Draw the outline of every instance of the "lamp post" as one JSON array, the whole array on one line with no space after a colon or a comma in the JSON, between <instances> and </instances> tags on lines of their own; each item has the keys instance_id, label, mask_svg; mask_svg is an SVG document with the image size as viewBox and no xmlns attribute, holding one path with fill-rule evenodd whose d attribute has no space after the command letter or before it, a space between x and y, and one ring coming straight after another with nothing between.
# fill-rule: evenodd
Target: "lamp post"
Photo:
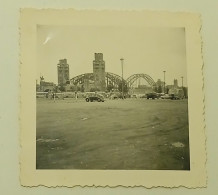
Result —
<instances>
[{"instance_id":1,"label":"lamp post","mask_svg":"<svg viewBox=\"0 0 218 195\"><path fill-rule=\"evenodd\" d=\"M182 88L183 96L184 98L184 94L183 81L183 76L181 77L182 81Z\"/></svg>"},{"instance_id":2,"label":"lamp post","mask_svg":"<svg viewBox=\"0 0 218 195\"><path fill-rule=\"evenodd\" d=\"M181 79L182 77L182 90L183 88L183 79L184 77L182 75Z\"/></svg>"},{"instance_id":3,"label":"lamp post","mask_svg":"<svg viewBox=\"0 0 218 195\"><path fill-rule=\"evenodd\" d=\"M121 60L121 64L122 72L122 99L124 99L123 85L123 63L124 59L123 58L119 59Z\"/></svg>"},{"instance_id":4,"label":"lamp post","mask_svg":"<svg viewBox=\"0 0 218 195\"><path fill-rule=\"evenodd\" d=\"M165 75L166 71L163 71L164 75L164 95L165 93Z\"/></svg>"}]
</instances>

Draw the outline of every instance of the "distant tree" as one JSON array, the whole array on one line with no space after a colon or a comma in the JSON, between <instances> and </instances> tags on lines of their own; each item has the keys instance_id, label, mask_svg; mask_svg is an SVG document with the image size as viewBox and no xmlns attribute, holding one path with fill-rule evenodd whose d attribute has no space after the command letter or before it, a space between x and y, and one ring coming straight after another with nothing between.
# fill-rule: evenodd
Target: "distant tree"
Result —
<instances>
[{"instance_id":1,"label":"distant tree","mask_svg":"<svg viewBox=\"0 0 218 195\"><path fill-rule=\"evenodd\" d=\"M84 92L85 89L83 84L81 87L81 92Z\"/></svg>"},{"instance_id":2,"label":"distant tree","mask_svg":"<svg viewBox=\"0 0 218 195\"><path fill-rule=\"evenodd\" d=\"M77 90L75 91L81 91L81 87L77 86L76 88Z\"/></svg>"},{"instance_id":3,"label":"distant tree","mask_svg":"<svg viewBox=\"0 0 218 195\"><path fill-rule=\"evenodd\" d=\"M98 88L94 87L95 88L91 88L90 91L91 92L100 91Z\"/></svg>"},{"instance_id":4,"label":"distant tree","mask_svg":"<svg viewBox=\"0 0 218 195\"><path fill-rule=\"evenodd\" d=\"M62 84L59 88L60 91L63 92L65 91L65 88Z\"/></svg>"},{"instance_id":5,"label":"distant tree","mask_svg":"<svg viewBox=\"0 0 218 195\"><path fill-rule=\"evenodd\" d=\"M110 83L107 87L107 91L111 91L113 89L113 85L111 84Z\"/></svg>"},{"instance_id":6,"label":"distant tree","mask_svg":"<svg viewBox=\"0 0 218 195\"><path fill-rule=\"evenodd\" d=\"M162 87L159 85L157 89L158 94L159 93L162 93Z\"/></svg>"},{"instance_id":7,"label":"distant tree","mask_svg":"<svg viewBox=\"0 0 218 195\"><path fill-rule=\"evenodd\" d=\"M123 92L126 93L128 92L128 87L126 83L124 81L123 84ZM118 89L121 93L122 91L122 82L120 82L118 86Z\"/></svg>"},{"instance_id":8,"label":"distant tree","mask_svg":"<svg viewBox=\"0 0 218 195\"><path fill-rule=\"evenodd\" d=\"M168 95L169 91L169 88L167 86L166 88L166 92Z\"/></svg>"},{"instance_id":9,"label":"distant tree","mask_svg":"<svg viewBox=\"0 0 218 195\"><path fill-rule=\"evenodd\" d=\"M53 90L56 94L58 91L58 86L55 86L53 89Z\"/></svg>"},{"instance_id":10,"label":"distant tree","mask_svg":"<svg viewBox=\"0 0 218 195\"><path fill-rule=\"evenodd\" d=\"M155 84L154 91L157 92L158 92L158 88Z\"/></svg>"},{"instance_id":11,"label":"distant tree","mask_svg":"<svg viewBox=\"0 0 218 195\"><path fill-rule=\"evenodd\" d=\"M76 91L76 90L75 86L71 86L70 88L72 92Z\"/></svg>"},{"instance_id":12,"label":"distant tree","mask_svg":"<svg viewBox=\"0 0 218 195\"><path fill-rule=\"evenodd\" d=\"M70 88L72 92L79 91L83 90L82 92L84 92L84 86L83 88L83 86L79 87L81 86L74 86L76 85L70 87Z\"/></svg>"}]
</instances>

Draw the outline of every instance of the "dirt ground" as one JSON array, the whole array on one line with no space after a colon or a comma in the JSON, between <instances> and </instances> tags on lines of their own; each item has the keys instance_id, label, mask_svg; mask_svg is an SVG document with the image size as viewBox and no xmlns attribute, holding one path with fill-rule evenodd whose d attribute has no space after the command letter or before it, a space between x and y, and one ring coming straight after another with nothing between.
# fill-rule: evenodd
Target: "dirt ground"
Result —
<instances>
[{"instance_id":1,"label":"dirt ground","mask_svg":"<svg viewBox=\"0 0 218 195\"><path fill-rule=\"evenodd\" d=\"M188 110L188 105L187 100L152 100L142 99L110 100L103 102L85 102L85 100L79 100L71 99L54 101L45 99L37 99L37 119L36 142L36 169L93 169L126 170L190 170L189 149Z\"/></svg>"}]
</instances>

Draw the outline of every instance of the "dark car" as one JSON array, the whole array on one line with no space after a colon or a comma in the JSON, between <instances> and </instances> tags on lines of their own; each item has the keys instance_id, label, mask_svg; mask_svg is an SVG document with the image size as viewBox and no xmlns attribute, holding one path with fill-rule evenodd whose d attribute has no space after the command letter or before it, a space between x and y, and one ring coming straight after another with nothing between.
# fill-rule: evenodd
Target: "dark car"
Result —
<instances>
[{"instance_id":1,"label":"dark car","mask_svg":"<svg viewBox=\"0 0 218 195\"><path fill-rule=\"evenodd\" d=\"M110 99L114 100L119 98L120 97L116 94L112 94L110 97Z\"/></svg>"},{"instance_id":2,"label":"dark car","mask_svg":"<svg viewBox=\"0 0 218 195\"><path fill-rule=\"evenodd\" d=\"M104 102L104 98L103 95L97 94L92 94L94 95L87 96L85 100L87 101L85 102L94 102L92 101Z\"/></svg>"},{"instance_id":3,"label":"dark car","mask_svg":"<svg viewBox=\"0 0 218 195\"><path fill-rule=\"evenodd\" d=\"M179 96L174 94L170 94L171 100L179 100L181 98Z\"/></svg>"},{"instance_id":4,"label":"dark car","mask_svg":"<svg viewBox=\"0 0 218 195\"><path fill-rule=\"evenodd\" d=\"M148 99L152 98L150 99L154 99L158 98L158 97L157 93L151 92L153 93L148 93L146 94L146 98Z\"/></svg>"}]
</instances>

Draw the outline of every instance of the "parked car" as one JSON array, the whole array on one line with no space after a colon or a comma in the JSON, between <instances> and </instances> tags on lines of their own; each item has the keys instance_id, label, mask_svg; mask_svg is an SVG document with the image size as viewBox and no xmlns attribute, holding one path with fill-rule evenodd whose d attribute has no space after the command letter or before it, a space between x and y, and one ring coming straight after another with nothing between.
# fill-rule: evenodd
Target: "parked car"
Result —
<instances>
[{"instance_id":1,"label":"parked car","mask_svg":"<svg viewBox=\"0 0 218 195\"><path fill-rule=\"evenodd\" d=\"M157 93L153 92L149 93L146 94L147 99L151 99L149 98L154 99L158 98L158 97Z\"/></svg>"},{"instance_id":2,"label":"parked car","mask_svg":"<svg viewBox=\"0 0 218 195\"><path fill-rule=\"evenodd\" d=\"M163 94L165 93L157 93L157 95L158 99L162 97L161 96L165 95Z\"/></svg>"},{"instance_id":3,"label":"parked car","mask_svg":"<svg viewBox=\"0 0 218 195\"><path fill-rule=\"evenodd\" d=\"M147 98L147 95L143 95L141 96L139 97L141 98Z\"/></svg>"},{"instance_id":4,"label":"parked car","mask_svg":"<svg viewBox=\"0 0 218 195\"><path fill-rule=\"evenodd\" d=\"M171 99L171 95L167 94L163 95L159 98L164 99Z\"/></svg>"},{"instance_id":5,"label":"parked car","mask_svg":"<svg viewBox=\"0 0 218 195\"><path fill-rule=\"evenodd\" d=\"M136 94L132 94L131 97L132 98L137 98L137 95Z\"/></svg>"},{"instance_id":6,"label":"parked car","mask_svg":"<svg viewBox=\"0 0 218 195\"><path fill-rule=\"evenodd\" d=\"M180 98L178 95L174 94L170 94L172 100L179 100Z\"/></svg>"},{"instance_id":7,"label":"parked car","mask_svg":"<svg viewBox=\"0 0 218 195\"><path fill-rule=\"evenodd\" d=\"M94 102L92 101L104 102L104 98L103 95L98 94L95 94L88 96L85 98L86 102Z\"/></svg>"},{"instance_id":8,"label":"parked car","mask_svg":"<svg viewBox=\"0 0 218 195\"><path fill-rule=\"evenodd\" d=\"M114 100L115 99L119 99L119 96L116 94L112 94L110 97L110 99Z\"/></svg>"}]
</instances>

